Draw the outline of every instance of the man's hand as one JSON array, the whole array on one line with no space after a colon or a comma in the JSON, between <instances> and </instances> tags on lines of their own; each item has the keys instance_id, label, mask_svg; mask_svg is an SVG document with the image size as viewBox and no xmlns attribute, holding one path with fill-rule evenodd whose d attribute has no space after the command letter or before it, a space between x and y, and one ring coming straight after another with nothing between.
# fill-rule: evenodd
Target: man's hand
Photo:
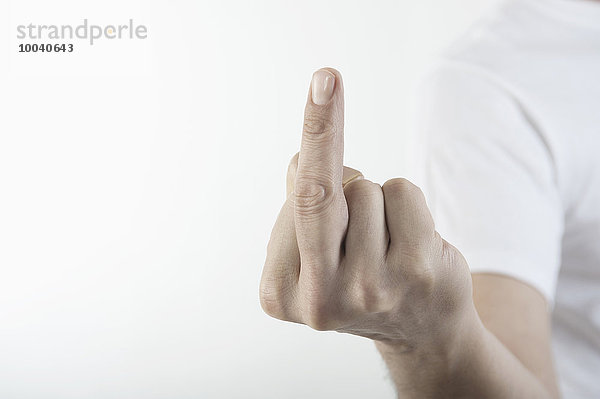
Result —
<instances>
[{"instance_id":1,"label":"man's hand","mask_svg":"<svg viewBox=\"0 0 600 399\"><path fill-rule=\"evenodd\" d=\"M423 195L418 188L405 179L391 179L382 186L365 179L355 170L343 167L343 131L344 109L342 78L334 69L321 69L314 74L306 108L300 155L292 159L288 175L288 189L290 193L272 232L261 284L260 296L263 309L272 317L306 324L318 330L334 330L367 337L407 351L426 345L450 346L475 318L469 269L461 254L437 234Z\"/></svg>"},{"instance_id":2,"label":"man's hand","mask_svg":"<svg viewBox=\"0 0 600 399\"><path fill-rule=\"evenodd\" d=\"M373 339L387 364L399 394L403 397L427 398L438 397L491 398L545 398L558 395L551 381L546 388L482 323L475 308L472 296L472 282L468 265L458 250L443 240L436 231L423 195L417 186L404 179L393 179L380 186L363 178L360 172L343 166L343 89L341 75L328 67L314 73L306 107L300 153L292 159L288 172L288 195L271 234L260 287L260 300L264 311L275 318L305 324L317 330L336 330Z\"/></svg>"}]
</instances>

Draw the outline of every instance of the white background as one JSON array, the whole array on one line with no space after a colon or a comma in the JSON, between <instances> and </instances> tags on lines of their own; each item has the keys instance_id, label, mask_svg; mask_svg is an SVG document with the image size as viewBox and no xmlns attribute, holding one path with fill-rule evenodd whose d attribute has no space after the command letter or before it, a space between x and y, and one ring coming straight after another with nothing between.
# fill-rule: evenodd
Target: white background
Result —
<instances>
[{"instance_id":1,"label":"white background","mask_svg":"<svg viewBox=\"0 0 600 399\"><path fill-rule=\"evenodd\" d=\"M344 77L346 96L346 162L377 182L408 174L411 97L417 80L436 53L494 1L463 0L377 1L93 1L1 1L0 16L0 398L365 398L392 398L394 394L382 363L371 341L347 335L320 332L268 318L258 303L258 284L270 230L284 197L286 165L299 146L303 109L312 72L322 66L338 67ZM16 26L22 24L80 24L84 17L97 24L143 23L149 28L146 41L102 41L92 46L76 40L73 54L17 54Z\"/></svg>"}]
</instances>

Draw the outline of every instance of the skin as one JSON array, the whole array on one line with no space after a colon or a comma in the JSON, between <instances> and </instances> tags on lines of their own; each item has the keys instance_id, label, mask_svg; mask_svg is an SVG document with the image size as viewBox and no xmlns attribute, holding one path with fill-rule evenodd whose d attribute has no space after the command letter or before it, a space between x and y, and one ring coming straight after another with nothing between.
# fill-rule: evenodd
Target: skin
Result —
<instances>
[{"instance_id":1,"label":"skin","mask_svg":"<svg viewBox=\"0 0 600 399\"><path fill-rule=\"evenodd\" d=\"M551 398L559 396L553 369L550 345L550 328L547 305L539 293L527 285L506 277L484 274L471 276L468 265L460 252L438 234L421 190L407 180L399 178L389 180L382 186L366 179L356 170L343 166L343 83L338 71L326 67L335 83L330 99L315 101L314 86L309 89L300 151L291 161L288 170L287 197L272 231L260 286L260 302L266 313L278 319L305 324L317 330L331 330L362 336L373 340L389 369L400 398Z\"/></svg>"}]
</instances>

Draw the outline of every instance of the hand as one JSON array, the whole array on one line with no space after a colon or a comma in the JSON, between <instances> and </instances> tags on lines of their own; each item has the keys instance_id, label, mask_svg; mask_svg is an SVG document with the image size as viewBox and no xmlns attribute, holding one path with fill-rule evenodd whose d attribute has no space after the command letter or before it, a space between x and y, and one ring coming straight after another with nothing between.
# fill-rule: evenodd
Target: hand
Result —
<instances>
[{"instance_id":1,"label":"hand","mask_svg":"<svg viewBox=\"0 0 600 399\"><path fill-rule=\"evenodd\" d=\"M343 84L339 72L328 68L314 73L306 107L300 153L292 159L288 172L288 195L271 234L260 289L261 304L266 313L276 318L305 324L317 330L333 330L371 338L388 347L401 352L409 352L417 348L449 348L477 318L472 299L471 279L468 266L459 251L444 241L436 231L421 190L405 179L391 179L381 186L363 178L360 172L343 166L343 131L344 115Z\"/></svg>"}]
</instances>

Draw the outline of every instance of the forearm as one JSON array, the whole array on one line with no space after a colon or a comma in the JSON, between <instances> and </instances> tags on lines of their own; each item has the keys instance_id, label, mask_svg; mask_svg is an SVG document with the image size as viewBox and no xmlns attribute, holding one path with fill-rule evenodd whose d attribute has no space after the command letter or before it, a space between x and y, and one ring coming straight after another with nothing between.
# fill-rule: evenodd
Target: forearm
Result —
<instances>
[{"instance_id":1,"label":"forearm","mask_svg":"<svg viewBox=\"0 0 600 399\"><path fill-rule=\"evenodd\" d=\"M551 398L554 397L539 380L476 318L468 324L451 344L438 345L434 344L408 349L380 342L375 343L389 369L398 393L398 397L407 398Z\"/></svg>"}]
</instances>

